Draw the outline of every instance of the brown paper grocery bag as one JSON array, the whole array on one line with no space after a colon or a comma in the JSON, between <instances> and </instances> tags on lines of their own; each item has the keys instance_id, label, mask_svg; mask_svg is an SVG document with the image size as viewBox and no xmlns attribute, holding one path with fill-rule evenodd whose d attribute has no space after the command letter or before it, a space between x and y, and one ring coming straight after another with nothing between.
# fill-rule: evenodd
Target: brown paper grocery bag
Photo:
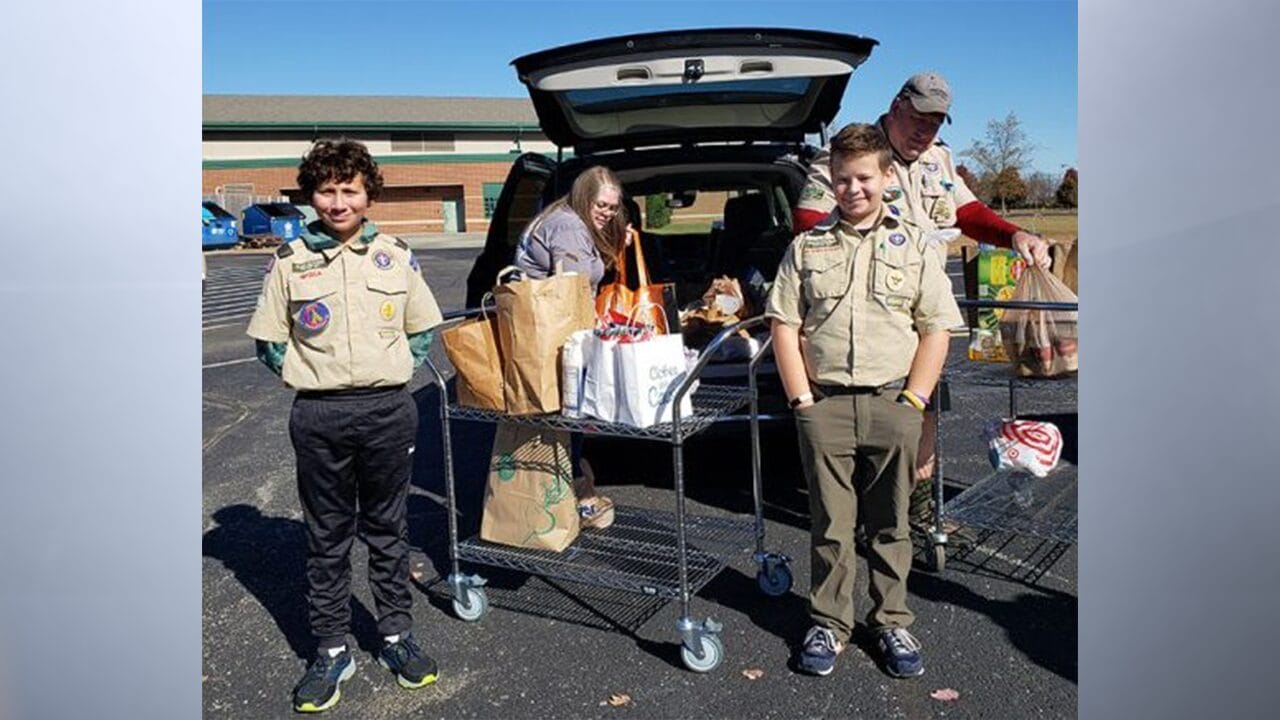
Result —
<instances>
[{"instance_id":1,"label":"brown paper grocery bag","mask_svg":"<svg viewBox=\"0 0 1280 720\"><path fill-rule=\"evenodd\" d=\"M502 423L497 426L484 502L480 538L485 541L526 548L559 552L569 546L578 536L580 526L576 498L573 491L568 433Z\"/></svg>"},{"instance_id":2,"label":"brown paper grocery bag","mask_svg":"<svg viewBox=\"0 0 1280 720\"><path fill-rule=\"evenodd\" d=\"M498 285L493 290L497 305L498 340L502 353L505 407L508 414L517 415L552 413L559 411L561 405L559 351L572 332L594 327L595 321L589 279L583 274L557 274L544 279L525 279Z\"/></svg>"},{"instance_id":3,"label":"brown paper grocery bag","mask_svg":"<svg viewBox=\"0 0 1280 720\"><path fill-rule=\"evenodd\" d=\"M498 341L496 317L483 316L470 318L441 332L440 337L446 353L456 372L457 381L456 385L458 405L500 411L505 411L501 356Z\"/></svg>"}]
</instances>

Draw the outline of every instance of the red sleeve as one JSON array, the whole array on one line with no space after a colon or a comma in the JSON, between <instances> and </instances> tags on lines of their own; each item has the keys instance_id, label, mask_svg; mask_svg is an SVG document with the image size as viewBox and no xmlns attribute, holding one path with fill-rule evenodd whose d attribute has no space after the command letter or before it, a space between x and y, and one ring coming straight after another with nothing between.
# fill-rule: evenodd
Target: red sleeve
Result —
<instances>
[{"instance_id":1,"label":"red sleeve","mask_svg":"<svg viewBox=\"0 0 1280 720\"><path fill-rule=\"evenodd\" d=\"M980 201L974 201L965 204L957 210L956 225L964 234L982 243L1005 247L1012 247L1012 235L1022 229L1008 222Z\"/></svg>"},{"instance_id":2,"label":"red sleeve","mask_svg":"<svg viewBox=\"0 0 1280 720\"><path fill-rule=\"evenodd\" d=\"M803 208L795 208L793 218L793 226L792 230L793 234L800 234L807 231L829 215L829 211L825 212Z\"/></svg>"}]
</instances>

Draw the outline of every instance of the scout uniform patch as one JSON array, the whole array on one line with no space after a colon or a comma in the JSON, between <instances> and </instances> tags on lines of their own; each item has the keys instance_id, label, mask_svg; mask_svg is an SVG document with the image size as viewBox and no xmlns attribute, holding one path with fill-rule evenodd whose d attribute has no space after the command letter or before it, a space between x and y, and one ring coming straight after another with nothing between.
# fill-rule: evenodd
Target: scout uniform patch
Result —
<instances>
[{"instance_id":1,"label":"scout uniform patch","mask_svg":"<svg viewBox=\"0 0 1280 720\"><path fill-rule=\"evenodd\" d=\"M390 301L385 301L381 306L379 312L380 315L384 320L389 321L393 319L395 315L395 305Z\"/></svg>"},{"instance_id":2,"label":"scout uniform patch","mask_svg":"<svg viewBox=\"0 0 1280 720\"><path fill-rule=\"evenodd\" d=\"M382 250L377 250L373 256L373 261L376 267L382 270L389 270L393 265L392 259L388 253Z\"/></svg>"},{"instance_id":3,"label":"scout uniform patch","mask_svg":"<svg viewBox=\"0 0 1280 720\"><path fill-rule=\"evenodd\" d=\"M330 309L322 302L316 301L303 306L300 310L298 318L301 326L311 332L319 332L329 325L331 317Z\"/></svg>"}]
</instances>

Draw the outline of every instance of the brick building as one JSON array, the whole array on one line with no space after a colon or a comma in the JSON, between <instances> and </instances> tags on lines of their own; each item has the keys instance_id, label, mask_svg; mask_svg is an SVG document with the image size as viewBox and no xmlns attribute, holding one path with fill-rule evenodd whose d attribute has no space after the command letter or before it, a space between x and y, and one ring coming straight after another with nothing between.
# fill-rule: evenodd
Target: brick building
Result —
<instances>
[{"instance_id":1,"label":"brick building","mask_svg":"<svg viewBox=\"0 0 1280 720\"><path fill-rule=\"evenodd\" d=\"M368 215L390 233L485 231L494 203L514 159L522 152L541 152L554 156L557 148L543 136L529 99L495 98L205 95L203 99L202 156L202 194L235 213L252 199L285 197L298 204L305 204L295 181L299 161L315 139L345 137L366 143L383 171L385 184L383 194Z\"/></svg>"}]
</instances>

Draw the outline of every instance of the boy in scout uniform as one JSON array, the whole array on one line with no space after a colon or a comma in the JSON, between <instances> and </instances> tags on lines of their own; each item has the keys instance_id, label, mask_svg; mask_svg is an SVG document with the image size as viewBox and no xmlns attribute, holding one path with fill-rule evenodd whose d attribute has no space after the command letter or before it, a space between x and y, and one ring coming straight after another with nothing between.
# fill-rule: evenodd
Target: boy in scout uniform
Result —
<instances>
[{"instance_id":1,"label":"boy in scout uniform","mask_svg":"<svg viewBox=\"0 0 1280 720\"><path fill-rule=\"evenodd\" d=\"M857 124L844 127L831 142L830 168L837 208L827 219L793 241L782 260L764 313L772 319L773 347L783 385L795 413L803 468L810 492L812 571L809 611L814 624L804 638L797 662L801 670L818 675L830 674L854 627L855 522L861 509L869 541L871 607L867 619L889 675L908 678L924 672L919 643L907 630L914 617L906 605L906 583L912 555L907 512L923 414L946 359L950 329L963 323L938 253L929 248L918 226L883 202L883 191L893 178L888 140L877 126Z\"/></svg>"},{"instance_id":2,"label":"boy in scout uniform","mask_svg":"<svg viewBox=\"0 0 1280 720\"><path fill-rule=\"evenodd\" d=\"M885 198L892 203L889 210L902 214L924 231L955 228L979 242L1017 250L1030 265L1050 266L1049 246L1054 243L1006 221L976 197L957 170L951 148L936 135L944 122L950 122L951 89L942 74L923 72L910 76L876 124L889 140L892 150L893 178L885 190ZM824 148L815 156L795 216L795 232L803 232L830 214L836 206L828 173L828 148ZM932 480L935 449L935 423L931 410L923 425L911 514L912 520L923 529L932 522ZM946 264L947 244L940 242L933 244Z\"/></svg>"},{"instance_id":3,"label":"boy in scout uniform","mask_svg":"<svg viewBox=\"0 0 1280 720\"><path fill-rule=\"evenodd\" d=\"M319 650L293 692L293 706L298 712L321 712L340 700L340 684L354 674L355 663L345 638L350 628L350 551L358 525L369 550L368 575L384 645L377 658L407 688L421 687L437 680L437 664L421 650L412 634L406 504L418 418L415 402L405 386L426 356L430 330L443 318L409 248L402 240L382 234L363 216L383 186L379 169L362 143L319 141L302 160L297 182L320 216L298 239L280 247L272 260L247 334L256 339L259 358L297 392L290 417L290 434L297 458L297 483L308 538L307 599L310 625Z\"/></svg>"}]
</instances>

